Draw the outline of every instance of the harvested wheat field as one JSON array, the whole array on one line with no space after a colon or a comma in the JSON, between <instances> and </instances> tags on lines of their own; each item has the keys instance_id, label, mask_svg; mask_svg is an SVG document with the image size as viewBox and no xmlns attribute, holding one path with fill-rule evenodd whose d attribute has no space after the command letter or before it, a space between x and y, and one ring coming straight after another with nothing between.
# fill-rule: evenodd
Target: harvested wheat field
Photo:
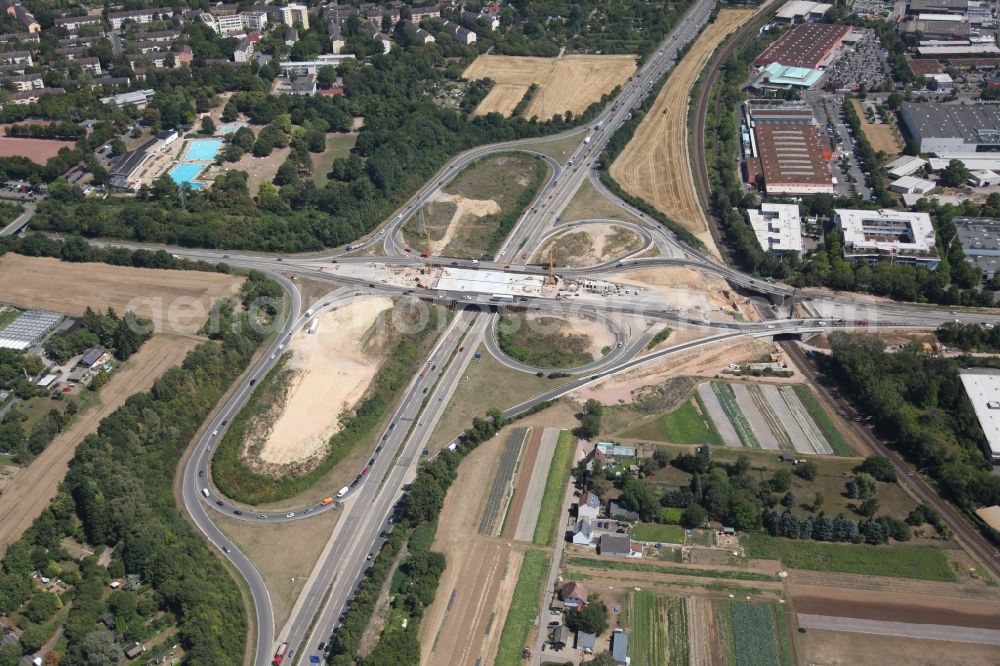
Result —
<instances>
[{"instance_id":1,"label":"harvested wheat field","mask_svg":"<svg viewBox=\"0 0 1000 666\"><path fill-rule=\"evenodd\" d=\"M319 323L314 334L305 329L296 334L289 345L290 358L286 365L290 374L280 415L273 423L258 455L264 463L279 465L302 462L321 452L329 438L339 430L339 416L343 411L353 408L365 393L380 364L380 360L369 349L372 328L379 316L391 308L393 301L384 297L353 301L342 307L317 315Z\"/></svg>"},{"instance_id":2,"label":"harvested wheat field","mask_svg":"<svg viewBox=\"0 0 1000 666\"><path fill-rule=\"evenodd\" d=\"M707 26L671 74L632 139L611 166L611 174L626 191L649 202L675 222L696 235L712 253L718 256L718 251L710 234L706 217L700 205L694 185L688 153L688 110L693 86L716 48L730 34L753 16L755 10L735 10L725 9L720 11L716 20Z\"/></svg>"},{"instance_id":3,"label":"harvested wheat field","mask_svg":"<svg viewBox=\"0 0 1000 666\"><path fill-rule=\"evenodd\" d=\"M468 80L491 78L497 83L476 109L475 114L482 115L493 112L510 115L533 82L539 86L523 116L527 118L534 116L544 120L569 111L578 114L617 86L624 84L636 69L636 57L628 55L567 55L555 58L489 55L480 55L462 74Z\"/></svg>"},{"instance_id":4,"label":"harvested wheat field","mask_svg":"<svg viewBox=\"0 0 1000 666\"><path fill-rule=\"evenodd\" d=\"M55 496L78 444L86 436L96 431L99 422L118 408L133 394L148 390L167 369L180 363L189 351L199 343L198 339L166 334L156 334L119 370L112 374L109 382L99 392L99 403L79 414L66 430L56 436L49 445L28 467L21 469L6 486L0 500L0 552L4 551L9 544L18 539Z\"/></svg>"},{"instance_id":5,"label":"harvested wheat field","mask_svg":"<svg viewBox=\"0 0 1000 666\"><path fill-rule=\"evenodd\" d=\"M243 279L229 275L196 271L170 270L125 267L94 263L70 263L51 258L33 258L9 253L0 258L0 282L3 286L2 301L20 306L50 310L72 316L81 316L88 306L96 310L115 309L120 315L129 310L152 320L156 331L195 335L208 318L213 301L237 294Z\"/></svg>"}]
</instances>

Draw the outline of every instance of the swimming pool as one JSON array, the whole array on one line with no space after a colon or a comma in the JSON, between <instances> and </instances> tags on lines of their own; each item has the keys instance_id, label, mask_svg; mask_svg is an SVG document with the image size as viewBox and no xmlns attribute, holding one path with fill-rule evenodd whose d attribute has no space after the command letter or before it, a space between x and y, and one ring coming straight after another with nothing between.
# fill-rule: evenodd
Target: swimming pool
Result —
<instances>
[{"instance_id":1,"label":"swimming pool","mask_svg":"<svg viewBox=\"0 0 1000 666\"><path fill-rule=\"evenodd\" d=\"M223 125L219 127L217 133L224 136L233 133L237 131L243 127L249 127L249 125L245 123L233 123L231 124Z\"/></svg>"},{"instance_id":2,"label":"swimming pool","mask_svg":"<svg viewBox=\"0 0 1000 666\"><path fill-rule=\"evenodd\" d=\"M184 159L191 160L200 160L209 161L213 160L220 149L223 143L221 139L200 139L190 142Z\"/></svg>"},{"instance_id":3,"label":"swimming pool","mask_svg":"<svg viewBox=\"0 0 1000 666\"><path fill-rule=\"evenodd\" d=\"M191 182L205 169L204 165L189 163L182 163L173 167L169 172L170 177L178 185L182 185L185 183L190 183L192 189L199 189L202 184Z\"/></svg>"}]
</instances>

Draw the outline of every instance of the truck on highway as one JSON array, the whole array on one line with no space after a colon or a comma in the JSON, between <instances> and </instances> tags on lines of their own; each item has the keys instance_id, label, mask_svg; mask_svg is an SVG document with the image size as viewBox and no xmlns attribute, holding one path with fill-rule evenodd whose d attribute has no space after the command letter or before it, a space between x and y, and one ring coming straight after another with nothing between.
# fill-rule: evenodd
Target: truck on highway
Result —
<instances>
[{"instance_id":1,"label":"truck on highway","mask_svg":"<svg viewBox=\"0 0 1000 666\"><path fill-rule=\"evenodd\" d=\"M279 666L281 665L286 654L288 649L288 643L286 642L280 645L277 650L272 660L272 666Z\"/></svg>"},{"instance_id":2,"label":"truck on highway","mask_svg":"<svg viewBox=\"0 0 1000 666\"><path fill-rule=\"evenodd\" d=\"M584 139L583 143L585 144L589 144L591 141L592 136L590 135L589 135Z\"/></svg>"},{"instance_id":3,"label":"truck on highway","mask_svg":"<svg viewBox=\"0 0 1000 666\"><path fill-rule=\"evenodd\" d=\"M493 296L490 300L494 302L513 302L514 298L510 295L499 295Z\"/></svg>"},{"instance_id":4,"label":"truck on highway","mask_svg":"<svg viewBox=\"0 0 1000 666\"><path fill-rule=\"evenodd\" d=\"M305 312L305 317L307 318L311 317L314 312L313 309L307 309Z\"/></svg>"},{"instance_id":5,"label":"truck on highway","mask_svg":"<svg viewBox=\"0 0 1000 666\"><path fill-rule=\"evenodd\" d=\"M346 487L341 488L336 495L336 498L341 498L345 496L349 490L349 486L344 486Z\"/></svg>"},{"instance_id":6,"label":"truck on highway","mask_svg":"<svg viewBox=\"0 0 1000 666\"><path fill-rule=\"evenodd\" d=\"M345 249L348 252L350 252L354 250L354 246L350 244L348 244Z\"/></svg>"},{"instance_id":7,"label":"truck on highway","mask_svg":"<svg viewBox=\"0 0 1000 666\"><path fill-rule=\"evenodd\" d=\"M322 500L321 504L322 506L326 506L332 503L334 499L333 497L327 497Z\"/></svg>"}]
</instances>

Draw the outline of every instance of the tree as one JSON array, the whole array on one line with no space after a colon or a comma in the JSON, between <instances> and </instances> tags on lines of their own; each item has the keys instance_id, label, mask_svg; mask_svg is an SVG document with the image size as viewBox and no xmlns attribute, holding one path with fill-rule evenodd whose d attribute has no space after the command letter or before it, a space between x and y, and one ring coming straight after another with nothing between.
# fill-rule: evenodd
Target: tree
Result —
<instances>
[{"instance_id":1,"label":"tree","mask_svg":"<svg viewBox=\"0 0 1000 666\"><path fill-rule=\"evenodd\" d=\"M658 509L658 502L647 484L629 475L624 482L621 500L625 507L638 513L643 521L647 521L656 516Z\"/></svg>"},{"instance_id":2,"label":"tree","mask_svg":"<svg viewBox=\"0 0 1000 666\"><path fill-rule=\"evenodd\" d=\"M588 399L584 405L583 410L580 416L581 424L578 429L578 433L581 438L588 439L593 439L599 435L601 428L601 420L603 412L603 405L598 401L594 399Z\"/></svg>"},{"instance_id":3,"label":"tree","mask_svg":"<svg viewBox=\"0 0 1000 666\"><path fill-rule=\"evenodd\" d=\"M855 511L860 515L866 517L871 517L876 514L880 506L878 500L872 498L864 501Z\"/></svg>"},{"instance_id":4,"label":"tree","mask_svg":"<svg viewBox=\"0 0 1000 666\"><path fill-rule=\"evenodd\" d=\"M214 134L216 130L216 126L213 120L209 115L205 115L202 119L201 124L201 133L206 135L210 135Z\"/></svg>"},{"instance_id":5,"label":"tree","mask_svg":"<svg viewBox=\"0 0 1000 666\"><path fill-rule=\"evenodd\" d=\"M696 503L692 503L685 508L681 518L681 525L688 528L698 528L704 526L708 518L708 514L704 507Z\"/></svg>"},{"instance_id":6,"label":"tree","mask_svg":"<svg viewBox=\"0 0 1000 666\"><path fill-rule=\"evenodd\" d=\"M941 179L942 184L949 187L959 187L965 185L969 177L969 171L962 161L953 158L942 172Z\"/></svg>"},{"instance_id":7,"label":"tree","mask_svg":"<svg viewBox=\"0 0 1000 666\"><path fill-rule=\"evenodd\" d=\"M89 632L80 643L80 665L85 666L111 666L119 663L119 647L115 644L113 634L105 628Z\"/></svg>"},{"instance_id":8,"label":"tree","mask_svg":"<svg viewBox=\"0 0 1000 666\"><path fill-rule=\"evenodd\" d=\"M336 69L331 65L323 65L317 69L317 83L320 88L325 89L329 89L335 85L337 78Z\"/></svg>"},{"instance_id":9,"label":"tree","mask_svg":"<svg viewBox=\"0 0 1000 666\"><path fill-rule=\"evenodd\" d=\"M781 505L787 508L791 508L795 506L796 500L794 493L790 491L784 495L780 501Z\"/></svg>"},{"instance_id":10,"label":"tree","mask_svg":"<svg viewBox=\"0 0 1000 666\"><path fill-rule=\"evenodd\" d=\"M811 461L805 461L798 464L793 468L793 472L799 477L810 482L816 478L818 469L815 463Z\"/></svg>"},{"instance_id":11,"label":"tree","mask_svg":"<svg viewBox=\"0 0 1000 666\"><path fill-rule=\"evenodd\" d=\"M869 499L875 496L877 488L877 480L871 475L862 471L854 478L858 488L858 497L861 499Z\"/></svg>"},{"instance_id":12,"label":"tree","mask_svg":"<svg viewBox=\"0 0 1000 666\"><path fill-rule=\"evenodd\" d=\"M576 612L569 612L566 616L566 625L573 631L581 631L598 635L604 633L608 627L608 611L606 606L597 596L592 594L584 608Z\"/></svg>"},{"instance_id":13,"label":"tree","mask_svg":"<svg viewBox=\"0 0 1000 666\"><path fill-rule=\"evenodd\" d=\"M0 645L0 666L16 666L20 663L21 653L16 644L6 644Z\"/></svg>"},{"instance_id":14,"label":"tree","mask_svg":"<svg viewBox=\"0 0 1000 666\"><path fill-rule=\"evenodd\" d=\"M863 472L869 474L878 481L889 482L896 482L897 478L896 471L888 457L878 454L874 454L865 459L865 460L853 469L857 473Z\"/></svg>"},{"instance_id":15,"label":"tree","mask_svg":"<svg viewBox=\"0 0 1000 666\"><path fill-rule=\"evenodd\" d=\"M32 653L40 649L50 637L51 633L44 625L30 624L21 635L20 642L21 647L25 654ZM109 664L118 662L108 662Z\"/></svg>"},{"instance_id":16,"label":"tree","mask_svg":"<svg viewBox=\"0 0 1000 666\"><path fill-rule=\"evenodd\" d=\"M783 468L776 471L769 482L772 492L787 492L791 486L791 473L787 468Z\"/></svg>"}]
</instances>

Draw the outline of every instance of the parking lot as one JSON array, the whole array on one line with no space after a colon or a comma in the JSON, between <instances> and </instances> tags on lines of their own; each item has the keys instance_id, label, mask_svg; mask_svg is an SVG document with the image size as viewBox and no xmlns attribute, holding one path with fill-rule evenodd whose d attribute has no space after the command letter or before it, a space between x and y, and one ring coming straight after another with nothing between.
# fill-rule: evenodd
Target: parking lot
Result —
<instances>
[{"instance_id":1,"label":"parking lot","mask_svg":"<svg viewBox=\"0 0 1000 666\"><path fill-rule=\"evenodd\" d=\"M854 34L860 34L861 38L852 46L846 47L840 57L826 71L821 84L821 88L831 88L835 90L843 90L858 91L862 86L867 90L879 89L890 82L887 53L875 32L869 29L857 29Z\"/></svg>"},{"instance_id":2,"label":"parking lot","mask_svg":"<svg viewBox=\"0 0 1000 666\"><path fill-rule=\"evenodd\" d=\"M867 186L865 174L859 165L852 133L845 123L842 108L844 100L843 95L826 93L819 91L810 91L802 94L802 99L809 104L822 130L831 138L834 153L847 158L847 166L845 170L842 159L837 159L830 162L832 175L837 181L835 196L851 196L854 189L863 199L871 199L871 189Z\"/></svg>"}]
</instances>

